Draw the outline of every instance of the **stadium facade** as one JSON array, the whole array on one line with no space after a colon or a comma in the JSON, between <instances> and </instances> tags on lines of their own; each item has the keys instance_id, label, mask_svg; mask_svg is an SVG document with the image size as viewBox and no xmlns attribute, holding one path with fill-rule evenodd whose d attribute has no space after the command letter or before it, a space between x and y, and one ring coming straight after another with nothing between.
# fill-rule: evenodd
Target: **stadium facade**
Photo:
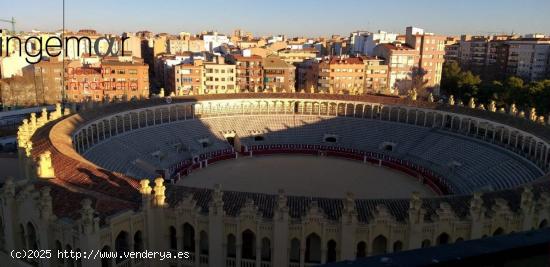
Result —
<instances>
[{"instance_id":1,"label":"stadium facade","mask_svg":"<svg viewBox=\"0 0 550 267\"><path fill-rule=\"evenodd\" d=\"M190 259L168 259L164 261L143 259L63 260L50 261L26 259L27 264L43 266L235 266L253 267L286 266L300 267L385 253L419 248L547 227L550 216L549 148L550 132L547 125L514 110L507 112L496 110L493 103L486 109L482 106L432 102L391 97L268 93L203 96L188 98L160 98L141 101L88 106L73 115L69 109L44 112L38 118L34 115L21 126L18 135L21 167L25 174L24 180L8 179L1 189L2 251L29 249L128 251L189 251ZM223 185L212 188L194 188L176 184L186 175L220 160L228 160L238 157L279 153L293 153L341 157L395 169L406 173L428 186L439 196L422 198L414 192L409 199L357 199L351 194L342 195L341 199L287 195L283 191L273 195L254 192L223 191ZM172 141L161 135L165 131L171 131Z\"/></svg>"}]
</instances>

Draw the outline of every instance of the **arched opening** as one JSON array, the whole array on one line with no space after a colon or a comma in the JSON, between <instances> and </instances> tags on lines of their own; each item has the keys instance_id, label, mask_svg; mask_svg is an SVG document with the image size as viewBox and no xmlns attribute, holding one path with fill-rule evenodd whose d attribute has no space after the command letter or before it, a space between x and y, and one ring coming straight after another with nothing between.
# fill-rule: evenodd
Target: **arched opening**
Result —
<instances>
[{"instance_id":1,"label":"arched opening","mask_svg":"<svg viewBox=\"0 0 550 267\"><path fill-rule=\"evenodd\" d=\"M68 257L67 260L67 262L65 266L68 267L74 267L75 265L74 259L72 257ZM65 250L70 252L71 250L72 252L72 247L70 245L66 245Z\"/></svg>"},{"instance_id":2,"label":"arched opening","mask_svg":"<svg viewBox=\"0 0 550 267\"><path fill-rule=\"evenodd\" d=\"M200 233L199 246L199 250L201 255L206 255L206 257L209 253L209 250L208 235L205 231L201 231Z\"/></svg>"},{"instance_id":3,"label":"arched opening","mask_svg":"<svg viewBox=\"0 0 550 267\"><path fill-rule=\"evenodd\" d=\"M337 141L336 137L330 136L331 137L326 137L324 141L330 143L336 143Z\"/></svg>"},{"instance_id":4,"label":"arched opening","mask_svg":"<svg viewBox=\"0 0 550 267\"><path fill-rule=\"evenodd\" d=\"M402 251L403 247L403 243L400 241L396 241L395 243L394 241L393 248L393 252L398 252Z\"/></svg>"},{"instance_id":5,"label":"arched opening","mask_svg":"<svg viewBox=\"0 0 550 267\"><path fill-rule=\"evenodd\" d=\"M184 251L187 251L191 253L195 253L195 231L193 227L189 223L185 223L183 226L183 247Z\"/></svg>"},{"instance_id":6,"label":"arched opening","mask_svg":"<svg viewBox=\"0 0 550 267\"><path fill-rule=\"evenodd\" d=\"M422 241L421 246L423 248L427 248L431 246L431 241L427 239L426 239Z\"/></svg>"},{"instance_id":7,"label":"arched opening","mask_svg":"<svg viewBox=\"0 0 550 267\"><path fill-rule=\"evenodd\" d=\"M362 258L366 257L366 251L367 247L366 246L366 242L362 241L358 243L357 242L356 254L356 258Z\"/></svg>"},{"instance_id":8,"label":"arched opening","mask_svg":"<svg viewBox=\"0 0 550 267\"><path fill-rule=\"evenodd\" d=\"M177 250L177 241L176 228L172 226L170 226L169 231L169 239L170 249L173 250Z\"/></svg>"},{"instance_id":9,"label":"arched opening","mask_svg":"<svg viewBox=\"0 0 550 267\"><path fill-rule=\"evenodd\" d=\"M542 229L548 227L548 221L545 219L541 221L539 225L539 229Z\"/></svg>"},{"instance_id":10,"label":"arched opening","mask_svg":"<svg viewBox=\"0 0 550 267\"><path fill-rule=\"evenodd\" d=\"M102 257L101 262L101 266L104 267L112 267L112 259L109 257ZM107 253L111 251L111 248L108 246L104 246L101 251L103 254Z\"/></svg>"},{"instance_id":11,"label":"arched opening","mask_svg":"<svg viewBox=\"0 0 550 267\"><path fill-rule=\"evenodd\" d=\"M270 240L266 237L265 236L262 240L261 249L261 260L263 261L270 262L271 260L271 247Z\"/></svg>"},{"instance_id":12,"label":"arched opening","mask_svg":"<svg viewBox=\"0 0 550 267\"><path fill-rule=\"evenodd\" d=\"M56 254L63 250L61 242L58 240L56 240L55 243L55 252ZM64 264L64 258L62 257L56 257L57 260L56 261L59 266L63 266Z\"/></svg>"},{"instance_id":13,"label":"arched opening","mask_svg":"<svg viewBox=\"0 0 550 267\"><path fill-rule=\"evenodd\" d=\"M337 247L336 241L332 240L329 240L327 244L327 249L326 262L328 263L335 262L337 257L336 245Z\"/></svg>"},{"instance_id":14,"label":"arched opening","mask_svg":"<svg viewBox=\"0 0 550 267\"><path fill-rule=\"evenodd\" d=\"M234 146L235 140L235 138L233 137L226 137L226 141L232 146Z\"/></svg>"},{"instance_id":15,"label":"arched opening","mask_svg":"<svg viewBox=\"0 0 550 267\"><path fill-rule=\"evenodd\" d=\"M389 151L389 152L393 151L393 145L387 144L383 146L383 148L385 151Z\"/></svg>"},{"instance_id":16,"label":"arched opening","mask_svg":"<svg viewBox=\"0 0 550 267\"><path fill-rule=\"evenodd\" d=\"M18 237L17 244L18 248L22 249L26 249L26 242L25 229L23 225L24 224L20 224L19 226L18 233Z\"/></svg>"},{"instance_id":17,"label":"arched opening","mask_svg":"<svg viewBox=\"0 0 550 267\"><path fill-rule=\"evenodd\" d=\"M2 217L0 215L0 249L4 249L5 245L4 225L4 221Z\"/></svg>"},{"instance_id":18,"label":"arched opening","mask_svg":"<svg viewBox=\"0 0 550 267\"><path fill-rule=\"evenodd\" d=\"M440 245L448 244L450 239L450 236L446 233L441 233L437 238L437 244Z\"/></svg>"},{"instance_id":19,"label":"arched opening","mask_svg":"<svg viewBox=\"0 0 550 267\"><path fill-rule=\"evenodd\" d=\"M255 260L256 258L256 240L255 233L248 229L243 232L242 233L242 253L241 258L244 259L248 259Z\"/></svg>"},{"instance_id":20,"label":"arched opening","mask_svg":"<svg viewBox=\"0 0 550 267\"><path fill-rule=\"evenodd\" d=\"M39 249L38 248L38 243L35 229L32 223L28 222L27 225L27 232L26 230L27 236L27 245L28 249L35 250Z\"/></svg>"},{"instance_id":21,"label":"arched opening","mask_svg":"<svg viewBox=\"0 0 550 267\"><path fill-rule=\"evenodd\" d=\"M129 246L128 233L124 231L121 231L117 236L115 240L115 250L119 255L123 255L124 252L128 252L129 250ZM124 258L118 258L117 256L116 260L116 264L125 260Z\"/></svg>"},{"instance_id":22,"label":"arched opening","mask_svg":"<svg viewBox=\"0 0 550 267\"><path fill-rule=\"evenodd\" d=\"M255 137L254 135L254 141L264 141L264 137L260 135L256 135Z\"/></svg>"},{"instance_id":23,"label":"arched opening","mask_svg":"<svg viewBox=\"0 0 550 267\"><path fill-rule=\"evenodd\" d=\"M500 228L498 228L493 232L493 236L498 236L504 234L504 230L503 229L499 227Z\"/></svg>"},{"instance_id":24,"label":"arched opening","mask_svg":"<svg viewBox=\"0 0 550 267\"><path fill-rule=\"evenodd\" d=\"M76 261L76 266L78 267L82 267L82 258L78 258ZM76 250L77 254L82 255L81 252L81 251L82 250L78 249Z\"/></svg>"},{"instance_id":25,"label":"arched opening","mask_svg":"<svg viewBox=\"0 0 550 267\"><path fill-rule=\"evenodd\" d=\"M291 240L289 257L290 261L291 262L295 263L299 263L300 261L300 241L297 239L295 238Z\"/></svg>"},{"instance_id":26,"label":"arched opening","mask_svg":"<svg viewBox=\"0 0 550 267\"><path fill-rule=\"evenodd\" d=\"M134 235L134 238L133 251L139 252L144 250L144 246L143 242L142 233L141 231L137 231Z\"/></svg>"},{"instance_id":27,"label":"arched opening","mask_svg":"<svg viewBox=\"0 0 550 267\"><path fill-rule=\"evenodd\" d=\"M236 238L233 234L229 234L227 237L227 257L232 258L236 258Z\"/></svg>"},{"instance_id":28,"label":"arched opening","mask_svg":"<svg viewBox=\"0 0 550 267\"><path fill-rule=\"evenodd\" d=\"M374 255L383 254L387 253L387 238L382 235L378 235L373 241L372 248L372 254Z\"/></svg>"},{"instance_id":29,"label":"arched opening","mask_svg":"<svg viewBox=\"0 0 550 267\"><path fill-rule=\"evenodd\" d=\"M462 242L465 240L461 237L460 237L456 239L455 242L456 243Z\"/></svg>"},{"instance_id":30,"label":"arched opening","mask_svg":"<svg viewBox=\"0 0 550 267\"><path fill-rule=\"evenodd\" d=\"M313 233L309 235L308 235L306 239L306 243L305 260L308 263L320 263L321 261L321 240L320 238L317 234Z\"/></svg>"}]
</instances>

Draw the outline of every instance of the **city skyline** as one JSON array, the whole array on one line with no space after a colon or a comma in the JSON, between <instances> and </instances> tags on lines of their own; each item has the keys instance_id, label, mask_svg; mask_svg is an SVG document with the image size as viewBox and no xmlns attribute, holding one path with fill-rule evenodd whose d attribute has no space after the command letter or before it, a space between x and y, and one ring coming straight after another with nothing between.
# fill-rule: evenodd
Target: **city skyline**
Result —
<instances>
[{"instance_id":1,"label":"city skyline","mask_svg":"<svg viewBox=\"0 0 550 267\"><path fill-rule=\"evenodd\" d=\"M126 1L110 2L97 0L93 5L80 0L66 2L66 16L65 27L70 30L95 29L101 32L118 33L145 30L157 32L177 33L183 31L195 33L205 30L215 30L222 33L229 33L238 28L258 36L283 34L291 36L328 36L332 34L346 35L357 30L401 32L405 26L413 25L443 35L514 33L522 34L537 33L549 34L550 21L545 18L544 10L550 10L550 2L533 0L531 4L516 6L514 1L498 1L499 9L490 9L494 1L478 2L467 0L459 6L454 6L451 1L435 2L422 0L413 3L402 1L393 1L389 3L374 3L370 1L347 1L345 5L333 6L323 1L303 1L295 3L286 0L270 3L259 3L240 0L229 3L217 0L207 3L184 4L176 1L150 2L143 2L133 5ZM28 10L28 6L42 3L32 0L24 5L19 4L3 7L2 19L16 17L16 30L21 31L29 31L34 29L44 31L54 31L62 28L62 1L39 9ZM2 23L0 28L9 28L10 24Z\"/></svg>"}]
</instances>

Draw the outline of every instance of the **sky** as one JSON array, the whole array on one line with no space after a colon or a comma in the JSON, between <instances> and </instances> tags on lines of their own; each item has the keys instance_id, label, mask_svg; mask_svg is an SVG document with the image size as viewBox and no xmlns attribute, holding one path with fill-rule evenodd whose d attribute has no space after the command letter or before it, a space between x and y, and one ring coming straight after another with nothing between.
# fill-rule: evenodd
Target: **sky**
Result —
<instances>
[{"instance_id":1,"label":"sky","mask_svg":"<svg viewBox=\"0 0 550 267\"><path fill-rule=\"evenodd\" d=\"M275 1L259 0L116 0L65 0L65 23L67 30L92 29L105 33L118 33L145 30L171 33L188 32L197 33L204 30L215 30L222 33L230 34L236 27L260 37L275 34L285 34L289 36L328 36L332 34L346 35L355 30L404 32L406 26L415 26L437 34L456 35L462 34L527 33L539 33L550 34L550 0L375 0L279 0ZM29 30L54 31L62 28L62 0L0 0L5 2L0 10L0 19L17 18L16 30ZM9 24L0 22L0 28L11 28Z\"/></svg>"}]
</instances>

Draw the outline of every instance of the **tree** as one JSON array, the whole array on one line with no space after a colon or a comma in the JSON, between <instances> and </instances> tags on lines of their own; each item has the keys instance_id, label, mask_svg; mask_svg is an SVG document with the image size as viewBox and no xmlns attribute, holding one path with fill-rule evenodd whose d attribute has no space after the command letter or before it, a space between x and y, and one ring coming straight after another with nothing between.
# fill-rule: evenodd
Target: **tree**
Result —
<instances>
[{"instance_id":1,"label":"tree","mask_svg":"<svg viewBox=\"0 0 550 267\"><path fill-rule=\"evenodd\" d=\"M427 86L428 82L429 81L424 79L426 78L424 78L427 73L427 71L422 68L414 67L412 71L412 86L411 90L416 90L417 94L421 96L426 96L429 94Z\"/></svg>"},{"instance_id":2,"label":"tree","mask_svg":"<svg viewBox=\"0 0 550 267\"><path fill-rule=\"evenodd\" d=\"M458 63L454 61L452 61L449 63L444 64L442 71L442 75L441 86L442 90L448 95L457 95L458 91L458 82L460 74L462 71Z\"/></svg>"}]
</instances>

